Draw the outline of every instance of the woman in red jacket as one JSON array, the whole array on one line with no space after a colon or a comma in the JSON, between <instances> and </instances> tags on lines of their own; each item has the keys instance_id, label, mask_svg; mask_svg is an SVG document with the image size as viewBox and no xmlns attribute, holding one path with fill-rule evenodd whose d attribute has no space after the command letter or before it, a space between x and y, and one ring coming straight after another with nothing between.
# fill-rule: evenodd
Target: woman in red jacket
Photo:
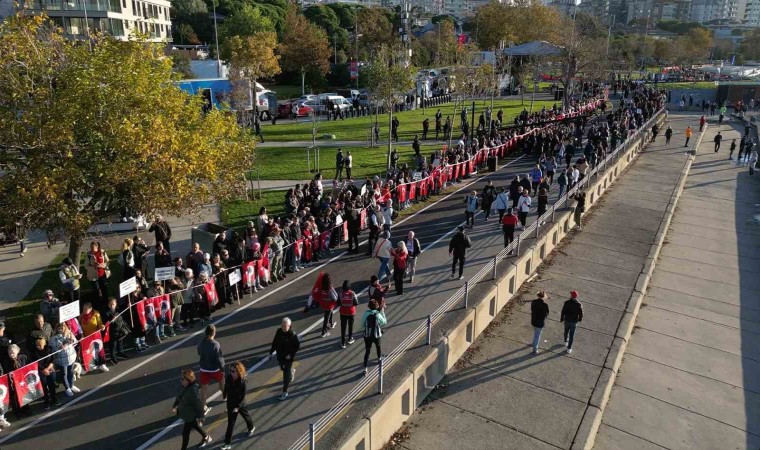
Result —
<instances>
[{"instance_id":1,"label":"woman in red jacket","mask_svg":"<svg viewBox=\"0 0 760 450\"><path fill-rule=\"evenodd\" d=\"M353 328L356 311L356 307L359 303L356 295L351 289L348 280L344 280L342 287L342 291L340 297L339 309L341 322L341 348L346 349L346 343L350 344L354 344L353 332ZM346 330L348 335L348 340L346 340Z\"/></svg>"},{"instance_id":2,"label":"woman in red jacket","mask_svg":"<svg viewBox=\"0 0 760 450\"><path fill-rule=\"evenodd\" d=\"M335 328L335 325L333 321L332 312L338 301L338 295L331 282L331 278L329 273L322 274L321 289L313 291L311 301L316 303L323 310L324 316L321 337L326 337L330 335L328 328L329 323L329 329Z\"/></svg>"},{"instance_id":3,"label":"woman in red jacket","mask_svg":"<svg viewBox=\"0 0 760 450\"><path fill-rule=\"evenodd\" d=\"M404 241L399 241L396 249L391 250L391 254L393 258L393 263L394 271L393 275L396 293L399 295L403 295L403 287L408 258L409 254Z\"/></svg>"}]
</instances>

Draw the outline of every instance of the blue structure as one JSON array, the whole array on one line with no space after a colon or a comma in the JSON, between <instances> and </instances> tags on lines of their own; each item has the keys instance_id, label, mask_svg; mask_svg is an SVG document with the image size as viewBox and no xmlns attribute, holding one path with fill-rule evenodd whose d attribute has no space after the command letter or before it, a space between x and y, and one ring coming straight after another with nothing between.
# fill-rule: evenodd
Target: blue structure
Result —
<instances>
[{"instance_id":1,"label":"blue structure","mask_svg":"<svg viewBox=\"0 0 760 450\"><path fill-rule=\"evenodd\" d=\"M230 97L232 87L229 79L219 78L213 79L201 79L183 80L176 83L180 89L193 95L202 94L205 96L207 102L210 101L213 106L218 109L222 109L222 103L227 102Z\"/></svg>"}]
</instances>

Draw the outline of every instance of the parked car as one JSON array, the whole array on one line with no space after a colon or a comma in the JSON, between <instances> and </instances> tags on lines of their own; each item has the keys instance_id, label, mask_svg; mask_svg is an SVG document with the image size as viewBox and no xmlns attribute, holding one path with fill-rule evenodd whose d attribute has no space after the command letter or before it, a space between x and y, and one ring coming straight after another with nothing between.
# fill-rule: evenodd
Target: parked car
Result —
<instances>
[{"instance_id":1,"label":"parked car","mask_svg":"<svg viewBox=\"0 0 760 450\"><path fill-rule=\"evenodd\" d=\"M298 106L297 117L304 117L310 115L312 111L312 108L304 104L306 102L291 101L285 102L278 105L278 118L290 118L292 114L292 109L294 104Z\"/></svg>"}]
</instances>

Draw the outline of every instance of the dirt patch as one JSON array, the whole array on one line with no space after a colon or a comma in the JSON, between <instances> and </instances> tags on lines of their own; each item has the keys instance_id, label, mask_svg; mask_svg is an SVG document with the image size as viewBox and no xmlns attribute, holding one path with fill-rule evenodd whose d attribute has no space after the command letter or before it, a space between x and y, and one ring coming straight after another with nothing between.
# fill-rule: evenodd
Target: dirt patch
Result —
<instances>
[{"instance_id":1,"label":"dirt patch","mask_svg":"<svg viewBox=\"0 0 760 450\"><path fill-rule=\"evenodd\" d=\"M410 439L411 433L409 426L405 423L399 430L392 435L389 441L386 445L381 448L384 450L398 450L402 449L402 444Z\"/></svg>"}]
</instances>

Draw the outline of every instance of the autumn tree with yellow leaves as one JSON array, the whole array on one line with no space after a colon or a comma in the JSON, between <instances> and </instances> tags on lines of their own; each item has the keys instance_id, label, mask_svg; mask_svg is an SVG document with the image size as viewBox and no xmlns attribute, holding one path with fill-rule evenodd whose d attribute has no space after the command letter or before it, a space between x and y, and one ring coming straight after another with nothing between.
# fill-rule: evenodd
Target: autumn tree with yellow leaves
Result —
<instances>
[{"instance_id":1,"label":"autumn tree with yellow leaves","mask_svg":"<svg viewBox=\"0 0 760 450\"><path fill-rule=\"evenodd\" d=\"M157 213L176 214L188 213L206 204L231 198L244 188L242 174L252 165L254 142L237 125L234 118L220 111L202 112L202 100L185 93L174 85L171 60L165 57L160 46L136 38L124 43L102 35L91 36L87 44L65 39L60 30L42 16L15 15L0 23L0 156L4 165L0 180L4 199L3 210L6 219L23 220L25 226L68 237L69 255L77 260L88 229L98 222L111 219L124 207L147 216Z\"/></svg>"}]
</instances>

